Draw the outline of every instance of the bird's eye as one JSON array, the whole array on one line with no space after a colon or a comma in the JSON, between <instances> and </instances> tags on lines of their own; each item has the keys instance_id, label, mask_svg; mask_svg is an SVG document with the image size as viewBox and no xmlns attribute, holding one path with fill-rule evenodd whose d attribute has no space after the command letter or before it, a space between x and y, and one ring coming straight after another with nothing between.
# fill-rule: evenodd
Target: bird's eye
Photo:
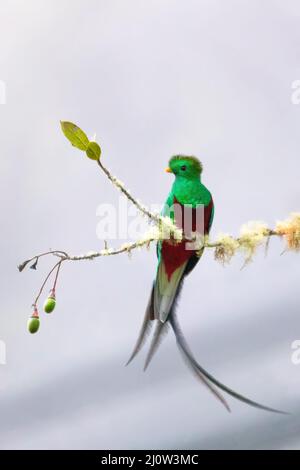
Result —
<instances>
[{"instance_id":1,"label":"bird's eye","mask_svg":"<svg viewBox=\"0 0 300 470\"><path fill-rule=\"evenodd\" d=\"M182 165L184 166L181 166L181 170L184 171L186 170L186 165Z\"/></svg>"}]
</instances>

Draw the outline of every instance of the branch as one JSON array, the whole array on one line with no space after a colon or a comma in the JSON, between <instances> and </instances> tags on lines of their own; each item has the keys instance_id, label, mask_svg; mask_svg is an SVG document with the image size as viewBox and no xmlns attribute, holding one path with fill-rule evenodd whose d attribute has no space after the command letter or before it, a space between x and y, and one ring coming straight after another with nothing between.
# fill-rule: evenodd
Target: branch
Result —
<instances>
[{"instance_id":1,"label":"branch","mask_svg":"<svg viewBox=\"0 0 300 470\"><path fill-rule=\"evenodd\" d=\"M149 248L152 242L166 241L173 244L184 242L193 244L190 248L200 255L204 248L214 249L214 258L223 264L228 263L237 252L242 252L245 258L245 264L250 262L258 247L265 244L267 250L270 238L274 236L284 238L286 242L286 250L300 251L300 213L291 214L290 218L282 222L278 222L275 228L271 229L261 222L252 222L242 226L240 236L235 238L227 234L221 234L215 241L211 242L208 237L193 233L188 237L184 235L182 230L177 227L170 218L152 212L131 195L122 182L117 179L100 161L101 147L95 142L90 142L85 133L73 123L62 122L61 126L65 135L75 147L85 152L90 159L96 160L99 167L117 189L121 191L132 204L136 206L139 212L147 217L154 225L142 238L131 243L127 243L117 248L109 248L105 242L105 248L99 251L91 251L85 254L75 255L70 255L64 250L50 250L34 256L20 264L18 268L21 273L31 262L30 268L35 270L41 257L52 256L59 259L50 270L43 282L33 303L34 312L29 319L28 328L31 333L35 333L39 327L39 318L37 304L51 275L56 271L53 285L49 295L44 305L45 313L51 313L55 306L55 292L59 274L62 264L67 261L75 261L92 260L100 257L116 255L124 253L131 255L132 251L145 247Z\"/></svg>"},{"instance_id":2,"label":"branch","mask_svg":"<svg viewBox=\"0 0 300 470\"><path fill-rule=\"evenodd\" d=\"M131 254L132 251L145 247L149 248L152 243L160 241L167 240L172 243L178 243L182 241L190 243L195 242L194 250L199 252L204 248L215 249L215 259L223 263L229 262L234 255L240 251L246 253L246 260L250 261L249 254L254 255L258 247L264 243L268 243L269 239L274 236L285 238L287 243L286 250L300 251L300 214L292 214L290 218L286 221L278 223L275 229L266 228L263 224L252 222L244 225L241 230L242 236L235 238L230 235L225 235L221 234L215 241L211 241L207 238L199 237L187 238L183 237L179 240L170 241L157 227L147 233L144 237L131 243L127 243L115 248L105 248L99 251L90 251L85 254L75 255L68 254L64 251L50 251L33 257L25 261L19 266L19 270L23 270L26 265L33 260L46 255L51 255L60 258L60 262L55 265L65 261L81 261L92 260L100 257L118 255L124 253ZM251 228L246 230L246 226Z\"/></svg>"},{"instance_id":3,"label":"branch","mask_svg":"<svg viewBox=\"0 0 300 470\"><path fill-rule=\"evenodd\" d=\"M150 211L143 205L133 197L130 193L125 187L123 183L110 173L110 171L101 163L100 158L97 162L97 163L101 169L106 175L113 184L116 187L122 192L133 205L135 205L140 212L145 215L151 220L157 223L161 220L161 217L157 214L153 213Z\"/></svg>"}]
</instances>

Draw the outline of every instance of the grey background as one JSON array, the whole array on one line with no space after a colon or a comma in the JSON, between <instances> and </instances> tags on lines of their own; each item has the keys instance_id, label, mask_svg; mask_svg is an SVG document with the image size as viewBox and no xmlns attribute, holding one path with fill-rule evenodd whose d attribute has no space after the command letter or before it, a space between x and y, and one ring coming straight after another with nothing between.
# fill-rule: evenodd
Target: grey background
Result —
<instances>
[{"instance_id":1,"label":"grey background","mask_svg":"<svg viewBox=\"0 0 300 470\"><path fill-rule=\"evenodd\" d=\"M15 268L22 259L51 247L79 253L103 246L96 236L96 207L103 202L118 203L119 194L88 160L66 142L59 129L59 119L71 120L81 125L91 136L96 131L103 150L103 161L145 204L164 202L173 178L162 171L172 153L195 153L204 163L203 180L215 197L216 213L212 236L224 231L236 234L241 224L254 218L272 224L299 209L299 133L300 105L291 105L292 82L300 77L300 6L298 1L220 1L138 1L49 0L3 1L0 6L0 77L7 85L7 103L0 106L1 190L1 338L7 345L7 366L0 365L0 447L4 449L69 448L125 449L300 448L300 367L291 363L291 342L300 338L299 289L299 257L290 253L280 256L284 245L278 240L272 240L267 259L261 251L251 265L240 272L241 258L225 269L213 260L213 253L207 252L186 283L179 309L182 326L199 361L222 381L257 401L293 412L288 418L252 409L229 398L231 415L196 381L182 361L170 333L146 374L142 372L143 354L129 368L124 367L140 325L156 265L155 250L136 252L130 261L126 256L64 266L57 292L58 308L50 318L43 317L39 335L31 336L25 330L32 300L50 263L40 263L39 271L19 274Z\"/></svg>"}]
</instances>

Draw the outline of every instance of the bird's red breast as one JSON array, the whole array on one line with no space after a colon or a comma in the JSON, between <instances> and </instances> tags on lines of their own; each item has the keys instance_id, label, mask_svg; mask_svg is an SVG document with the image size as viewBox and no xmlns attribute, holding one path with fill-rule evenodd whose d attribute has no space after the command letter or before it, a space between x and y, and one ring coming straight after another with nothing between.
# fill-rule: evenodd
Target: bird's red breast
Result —
<instances>
[{"instance_id":1,"label":"bird's red breast","mask_svg":"<svg viewBox=\"0 0 300 470\"><path fill-rule=\"evenodd\" d=\"M184 204L180 204L174 197L174 219L176 226L184 230L185 235L189 236L191 232L197 232L205 234L209 234L210 223L213 206L213 202L212 198L208 206L199 206L196 208L184 208ZM162 243L161 254L169 281L172 275L177 268L194 256L196 251L188 248L188 243L184 241L177 243L171 240L164 240ZM201 232L199 232L199 220L202 220L202 224Z\"/></svg>"}]
</instances>

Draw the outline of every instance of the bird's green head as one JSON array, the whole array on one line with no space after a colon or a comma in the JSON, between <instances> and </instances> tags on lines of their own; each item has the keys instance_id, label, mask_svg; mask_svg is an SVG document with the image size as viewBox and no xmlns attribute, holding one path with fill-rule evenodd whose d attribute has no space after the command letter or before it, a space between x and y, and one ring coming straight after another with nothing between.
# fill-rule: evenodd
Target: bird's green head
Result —
<instances>
[{"instance_id":1,"label":"bird's green head","mask_svg":"<svg viewBox=\"0 0 300 470\"><path fill-rule=\"evenodd\" d=\"M196 157L192 156L180 155L174 155L169 161L169 165L166 169L167 172L172 173L177 177L181 177L185 178L190 179L198 178L199 179L202 172L202 165L200 161Z\"/></svg>"}]
</instances>

